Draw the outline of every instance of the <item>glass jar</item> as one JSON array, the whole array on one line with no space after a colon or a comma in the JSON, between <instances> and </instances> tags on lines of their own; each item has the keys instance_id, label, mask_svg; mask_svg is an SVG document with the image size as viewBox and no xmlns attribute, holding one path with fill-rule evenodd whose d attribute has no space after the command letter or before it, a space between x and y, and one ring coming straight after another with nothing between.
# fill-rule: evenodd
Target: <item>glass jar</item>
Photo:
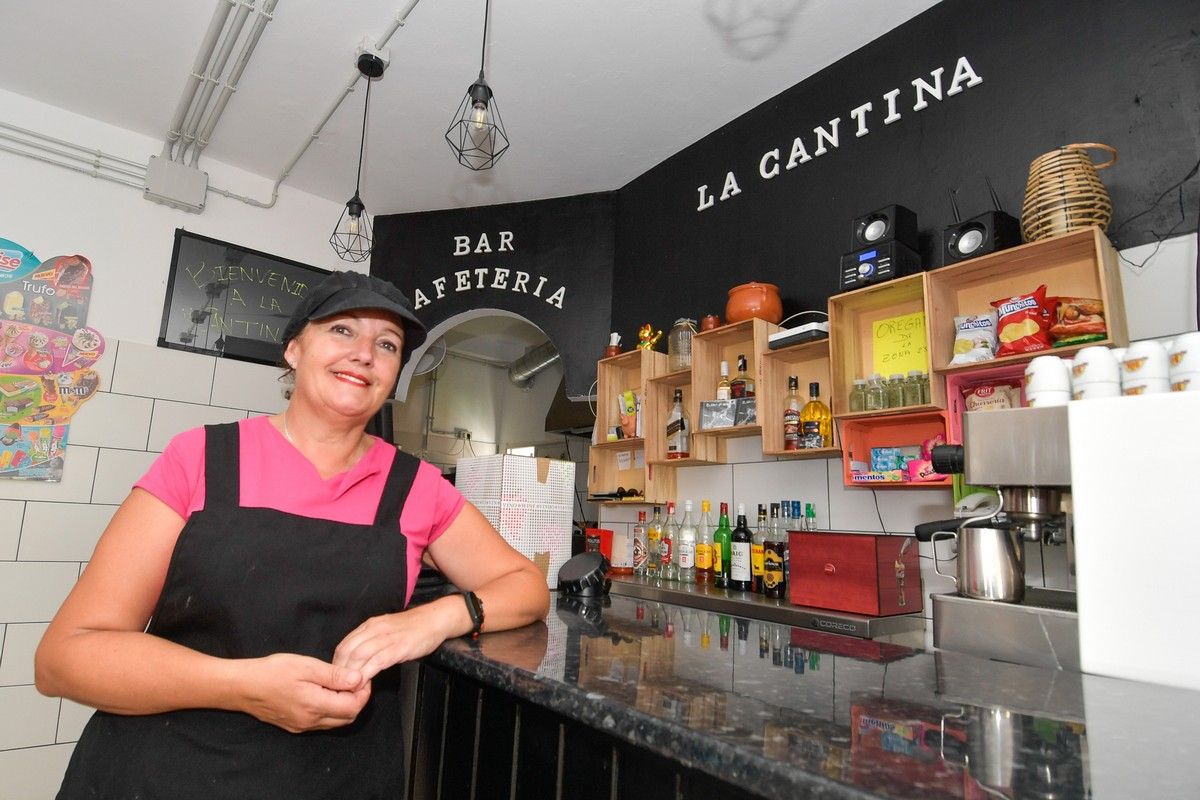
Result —
<instances>
[{"instance_id":1,"label":"glass jar","mask_svg":"<svg viewBox=\"0 0 1200 800\"><path fill-rule=\"evenodd\" d=\"M696 332L696 321L686 318L680 318L675 321L668 335L668 370L672 372L690 368L692 361L692 337Z\"/></svg>"},{"instance_id":2,"label":"glass jar","mask_svg":"<svg viewBox=\"0 0 1200 800\"><path fill-rule=\"evenodd\" d=\"M922 396L922 402L925 404L931 404L930 381L930 375L926 372L921 372L919 378Z\"/></svg>"},{"instance_id":3,"label":"glass jar","mask_svg":"<svg viewBox=\"0 0 1200 800\"><path fill-rule=\"evenodd\" d=\"M885 404L886 400L882 376L875 372L871 377L867 383L865 397L865 410L870 411L879 411L886 408Z\"/></svg>"},{"instance_id":4,"label":"glass jar","mask_svg":"<svg viewBox=\"0 0 1200 800\"><path fill-rule=\"evenodd\" d=\"M910 371L903 385L903 398L905 406L916 406L924 403L920 371Z\"/></svg>"},{"instance_id":5,"label":"glass jar","mask_svg":"<svg viewBox=\"0 0 1200 800\"><path fill-rule=\"evenodd\" d=\"M867 381L864 379L854 379L852 388L848 398L850 412L860 412L866 410L866 385Z\"/></svg>"},{"instance_id":6,"label":"glass jar","mask_svg":"<svg viewBox=\"0 0 1200 800\"><path fill-rule=\"evenodd\" d=\"M886 385L886 393L885 408L898 408L904 405L903 387L904 379L901 374L891 374Z\"/></svg>"}]
</instances>

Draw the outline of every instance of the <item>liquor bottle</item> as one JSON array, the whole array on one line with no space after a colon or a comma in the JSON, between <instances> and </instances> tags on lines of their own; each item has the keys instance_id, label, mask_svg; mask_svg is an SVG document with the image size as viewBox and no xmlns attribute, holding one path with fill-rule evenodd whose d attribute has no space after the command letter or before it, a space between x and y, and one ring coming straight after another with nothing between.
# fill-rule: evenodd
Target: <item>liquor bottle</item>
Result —
<instances>
[{"instance_id":1,"label":"liquor bottle","mask_svg":"<svg viewBox=\"0 0 1200 800\"><path fill-rule=\"evenodd\" d=\"M679 539L677 543L677 579L683 583L694 583L696 574L696 554L698 530L693 515L692 500L685 500L684 509L684 516L679 532Z\"/></svg>"},{"instance_id":2,"label":"liquor bottle","mask_svg":"<svg viewBox=\"0 0 1200 800\"><path fill-rule=\"evenodd\" d=\"M610 575L629 575L633 573L633 547L630 532L623 526L614 526L611 546Z\"/></svg>"},{"instance_id":3,"label":"liquor bottle","mask_svg":"<svg viewBox=\"0 0 1200 800\"><path fill-rule=\"evenodd\" d=\"M647 527L647 552L646 573L647 577L658 577L661 564L661 540L663 524L660 506L653 506L653 516Z\"/></svg>"},{"instance_id":4,"label":"liquor bottle","mask_svg":"<svg viewBox=\"0 0 1200 800\"><path fill-rule=\"evenodd\" d=\"M764 547L764 555L763 592L765 596L775 599L786 599L784 575L784 559L787 547L787 535L781 524L779 516L780 504L772 503L770 507L770 521Z\"/></svg>"},{"instance_id":5,"label":"liquor bottle","mask_svg":"<svg viewBox=\"0 0 1200 800\"><path fill-rule=\"evenodd\" d=\"M718 619L719 639L720 651L728 651L729 647L729 637L731 618L726 615L719 615Z\"/></svg>"},{"instance_id":6,"label":"liquor bottle","mask_svg":"<svg viewBox=\"0 0 1200 800\"><path fill-rule=\"evenodd\" d=\"M792 528L795 530L804 530L804 521L801 501L797 500L790 500L792 520ZM785 583L791 585L790 566L790 557L791 549L790 545L785 551L784 565Z\"/></svg>"},{"instance_id":7,"label":"liquor bottle","mask_svg":"<svg viewBox=\"0 0 1200 800\"><path fill-rule=\"evenodd\" d=\"M682 389L676 388L673 395L673 404L668 416L666 425L667 459L679 459L688 458L690 453L689 441L690 437L690 420L682 401Z\"/></svg>"},{"instance_id":8,"label":"liquor bottle","mask_svg":"<svg viewBox=\"0 0 1200 800\"><path fill-rule=\"evenodd\" d=\"M728 508L728 503L721 502L718 523L713 535L713 563L714 583L717 588L729 588L731 548L731 540L732 532L729 525Z\"/></svg>"},{"instance_id":9,"label":"liquor bottle","mask_svg":"<svg viewBox=\"0 0 1200 800\"><path fill-rule=\"evenodd\" d=\"M713 529L711 517L711 507L710 500L702 500L701 507L702 511L697 533L697 538L695 562L695 582L703 584L713 582Z\"/></svg>"},{"instance_id":10,"label":"liquor bottle","mask_svg":"<svg viewBox=\"0 0 1200 800\"><path fill-rule=\"evenodd\" d=\"M831 447L831 423L832 417L829 407L819 399L820 390L818 382L810 382L809 387L809 400L804 406L800 413L801 431L801 446L806 449L815 449Z\"/></svg>"},{"instance_id":11,"label":"liquor bottle","mask_svg":"<svg viewBox=\"0 0 1200 800\"><path fill-rule=\"evenodd\" d=\"M797 450L801 448L801 432L800 428L801 400L798 390L798 376L788 376L788 390L784 406L783 418L784 450Z\"/></svg>"},{"instance_id":12,"label":"liquor bottle","mask_svg":"<svg viewBox=\"0 0 1200 800\"><path fill-rule=\"evenodd\" d=\"M808 531L816 531L817 529L815 507L813 503L807 503L805 511L805 525L804 529Z\"/></svg>"},{"instance_id":13,"label":"liquor bottle","mask_svg":"<svg viewBox=\"0 0 1200 800\"><path fill-rule=\"evenodd\" d=\"M731 535L731 554L729 574L729 588L741 591L750 591L752 587L752 571L751 552L752 534L747 524L744 504L738 504L737 524Z\"/></svg>"},{"instance_id":14,"label":"liquor bottle","mask_svg":"<svg viewBox=\"0 0 1200 800\"><path fill-rule=\"evenodd\" d=\"M732 398L729 376L729 366L727 361L720 361L720 380L718 381L715 400L728 400Z\"/></svg>"},{"instance_id":15,"label":"liquor bottle","mask_svg":"<svg viewBox=\"0 0 1200 800\"><path fill-rule=\"evenodd\" d=\"M633 564L634 575L643 576L647 574L648 549L646 511L638 511L638 521L632 530Z\"/></svg>"},{"instance_id":16,"label":"liquor bottle","mask_svg":"<svg viewBox=\"0 0 1200 800\"><path fill-rule=\"evenodd\" d=\"M677 566L674 560L674 551L678 541L679 523L676 517L676 509L674 501L667 501L667 518L660 539L660 576L662 580L671 581L677 580Z\"/></svg>"},{"instance_id":17,"label":"liquor bottle","mask_svg":"<svg viewBox=\"0 0 1200 800\"><path fill-rule=\"evenodd\" d=\"M738 358L738 372L734 378L730 381L731 395L732 398L747 398L755 396L755 386L754 381L749 375L747 369L747 361L745 355L739 353Z\"/></svg>"},{"instance_id":18,"label":"liquor bottle","mask_svg":"<svg viewBox=\"0 0 1200 800\"><path fill-rule=\"evenodd\" d=\"M767 514L766 505L759 503L758 510L756 528L752 536L751 549L752 591L762 594L763 590L764 550L767 527Z\"/></svg>"}]
</instances>

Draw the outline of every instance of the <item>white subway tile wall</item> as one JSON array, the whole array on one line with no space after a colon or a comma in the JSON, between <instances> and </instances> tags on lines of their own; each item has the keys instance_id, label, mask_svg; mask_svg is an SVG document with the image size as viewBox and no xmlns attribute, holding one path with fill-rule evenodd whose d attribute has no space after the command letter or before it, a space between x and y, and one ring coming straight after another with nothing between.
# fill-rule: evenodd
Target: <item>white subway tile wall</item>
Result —
<instances>
[{"instance_id":1,"label":"white subway tile wall","mask_svg":"<svg viewBox=\"0 0 1200 800\"><path fill-rule=\"evenodd\" d=\"M247 410L162 400L155 400L147 450L157 453L165 449L171 438L184 431L201 425L218 424L235 421L247 417Z\"/></svg>"},{"instance_id":2,"label":"white subway tile wall","mask_svg":"<svg viewBox=\"0 0 1200 800\"><path fill-rule=\"evenodd\" d=\"M78 703L41 696L34 687L33 655L47 624L77 580L103 530L137 478L141 476L173 435L197 425L236 420L253 413L273 413L284 406L277 369L127 342L110 341L96 368L101 375L101 391L82 407L72 423L63 477L60 483L0 481L0 798L49 798L55 794L74 745L92 711Z\"/></svg>"},{"instance_id":3,"label":"white subway tile wall","mask_svg":"<svg viewBox=\"0 0 1200 800\"><path fill-rule=\"evenodd\" d=\"M0 561L11 560L16 558L23 519L25 503L17 500L0 500Z\"/></svg>"}]
</instances>

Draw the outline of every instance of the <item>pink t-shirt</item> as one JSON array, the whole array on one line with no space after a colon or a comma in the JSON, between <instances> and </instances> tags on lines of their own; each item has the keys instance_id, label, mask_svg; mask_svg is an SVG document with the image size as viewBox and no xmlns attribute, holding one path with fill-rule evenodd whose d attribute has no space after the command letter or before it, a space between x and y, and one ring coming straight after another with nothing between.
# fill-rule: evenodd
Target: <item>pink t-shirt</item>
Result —
<instances>
[{"instance_id":1,"label":"pink t-shirt","mask_svg":"<svg viewBox=\"0 0 1200 800\"><path fill-rule=\"evenodd\" d=\"M268 508L305 517L357 524L372 524L397 449L376 437L367 453L347 472L322 480L315 467L262 416L240 420L240 505L244 507ZM401 513L398 527L407 538L407 599L412 596L424 551L453 522L466 500L430 463L421 463ZM185 519L205 504L205 430L197 427L176 436L135 486L151 493Z\"/></svg>"}]
</instances>

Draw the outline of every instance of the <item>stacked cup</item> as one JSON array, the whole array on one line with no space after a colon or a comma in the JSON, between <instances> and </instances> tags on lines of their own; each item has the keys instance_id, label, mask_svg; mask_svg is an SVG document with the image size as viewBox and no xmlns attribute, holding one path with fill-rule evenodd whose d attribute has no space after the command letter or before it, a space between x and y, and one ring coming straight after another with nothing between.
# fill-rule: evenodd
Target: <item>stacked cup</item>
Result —
<instances>
[{"instance_id":1,"label":"stacked cup","mask_svg":"<svg viewBox=\"0 0 1200 800\"><path fill-rule=\"evenodd\" d=\"M1129 344L1120 360L1121 387L1122 394L1127 396L1160 393L1167 393L1170 389L1168 378L1168 358L1167 351L1159 341L1140 341Z\"/></svg>"},{"instance_id":2,"label":"stacked cup","mask_svg":"<svg viewBox=\"0 0 1200 800\"><path fill-rule=\"evenodd\" d=\"M1200 391L1200 332L1191 332L1175 337L1169 348L1169 363L1168 367L1170 387L1172 391Z\"/></svg>"},{"instance_id":3,"label":"stacked cup","mask_svg":"<svg viewBox=\"0 0 1200 800\"><path fill-rule=\"evenodd\" d=\"M1112 350L1102 346L1092 346L1081 349L1075 356L1072 367L1072 399L1078 400L1121 396L1120 373L1118 361Z\"/></svg>"},{"instance_id":4,"label":"stacked cup","mask_svg":"<svg viewBox=\"0 0 1200 800\"><path fill-rule=\"evenodd\" d=\"M1046 355L1033 358L1026 368L1024 375L1024 388L1026 401L1029 407L1066 405L1071 398L1071 372L1069 362L1057 356Z\"/></svg>"}]
</instances>

